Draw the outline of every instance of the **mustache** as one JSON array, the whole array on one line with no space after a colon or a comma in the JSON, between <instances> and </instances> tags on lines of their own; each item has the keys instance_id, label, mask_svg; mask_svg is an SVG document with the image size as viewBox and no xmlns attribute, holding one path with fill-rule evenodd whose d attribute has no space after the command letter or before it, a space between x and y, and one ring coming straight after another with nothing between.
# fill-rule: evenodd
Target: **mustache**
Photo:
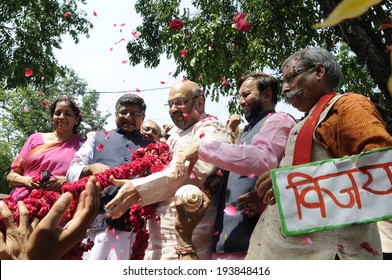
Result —
<instances>
[{"instance_id":1,"label":"mustache","mask_svg":"<svg viewBox=\"0 0 392 280\"><path fill-rule=\"evenodd\" d=\"M302 91L299 89L295 89L297 90L290 91L283 94L283 98L287 101L291 101L289 100L291 99L300 95L301 95Z\"/></svg>"}]
</instances>

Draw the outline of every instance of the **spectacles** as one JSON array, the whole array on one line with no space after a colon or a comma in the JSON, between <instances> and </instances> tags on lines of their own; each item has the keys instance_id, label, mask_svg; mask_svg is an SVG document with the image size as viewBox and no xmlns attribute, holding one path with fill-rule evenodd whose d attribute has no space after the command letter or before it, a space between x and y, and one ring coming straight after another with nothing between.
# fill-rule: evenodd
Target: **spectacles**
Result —
<instances>
[{"instance_id":1,"label":"spectacles","mask_svg":"<svg viewBox=\"0 0 392 280\"><path fill-rule=\"evenodd\" d=\"M139 117L144 116L144 112L138 112L122 111L118 111L117 114L121 117L127 117L128 115L128 113L131 117L135 118Z\"/></svg>"},{"instance_id":2,"label":"spectacles","mask_svg":"<svg viewBox=\"0 0 392 280\"><path fill-rule=\"evenodd\" d=\"M283 82L289 84L287 85L292 85L290 84L294 83L298 76L305 72L309 71L313 71L315 68L315 66L309 68L295 69L289 73L286 77L283 78Z\"/></svg>"},{"instance_id":3,"label":"spectacles","mask_svg":"<svg viewBox=\"0 0 392 280\"><path fill-rule=\"evenodd\" d=\"M169 102L164 105L169 107L169 109L173 107L174 106L179 107L177 108L185 106L185 102L191 99L196 98L202 96L200 95L196 95L189 98L182 98L182 97L166 101Z\"/></svg>"}]
</instances>

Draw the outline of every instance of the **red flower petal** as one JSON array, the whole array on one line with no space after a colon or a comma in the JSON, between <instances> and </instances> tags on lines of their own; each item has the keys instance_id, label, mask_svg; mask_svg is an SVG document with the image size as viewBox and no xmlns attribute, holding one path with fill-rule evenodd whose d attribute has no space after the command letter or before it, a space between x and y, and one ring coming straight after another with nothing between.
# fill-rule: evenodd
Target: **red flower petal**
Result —
<instances>
[{"instance_id":1,"label":"red flower petal","mask_svg":"<svg viewBox=\"0 0 392 280\"><path fill-rule=\"evenodd\" d=\"M201 133L199 136L200 139L204 137L205 135L205 133Z\"/></svg>"},{"instance_id":2,"label":"red flower petal","mask_svg":"<svg viewBox=\"0 0 392 280\"><path fill-rule=\"evenodd\" d=\"M185 59L187 55L188 51L188 50L183 49L182 51L181 49L181 58Z\"/></svg>"},{"instance_id":3,"label":"red flower petal","mask_svg":"<svg viewBox=\"0 0 392 280\"><path fill-rule=\"evenodd\" d=\"M184 25L182 21L179 19L176 19L172 20L169 24L169 28L174 31L178 31L182 29Z\"/></svg>"},{"instance_id":4,"label":"red flower petal","mask_svg":"<svg viewBox=\"0 0 392 280\"><path fill-rule=\"evenodd\" d=\"M25 76L27 77L31 77L29 76L33 75L33 71L31 69L27 68L25 70Z\"/></svg>"},{"instance_id":5,"label":"red flower petal","mask_svg":"<svg viewBox=\"0 0 392 280\"><path fill-rule=\"evenodd\" d=\"M124 60L123 59L122 64L126 64L128 61L129 60Z\"/></svg>"},{"instance_id":6,"label":"red flower petal","mask_svg":"<svg viewBox=\"0 0 392 280\"><path fill-rule=\"evenodd\" d=\"M219 231L217 231L213 233L215 234L213 235L218 235L219 233Z\"/></svg>"},{"instance_id":7,"label":"red flower petal","mask_svg":"<svg viewBox=\"0 0 392 280\"><path fill-rule=\"evenodd\" d=\"M97 16L97 14L94 10L93 14L96 18Z\"/></svg>"},{"instance_id":8,"label":"red flower petal","mask_svg":"<svg viewBox=\"0 0 392 280\"><path fill-rule=\"evenodd\" d=\"M183 113L184 120L187 121L189 120L189 114L185 113Z\"/></svg>"},{"instance_id":9,"label":"red flower petal","mask_svg":"<svg viewBox=\"0 0 392 280\"><path fill-rule=\"evenodd\" d=\"M64 16L65 17L69 17L71 13L71 11L70 13L69 11L65 13Z\"/></svg>"},{"instance_id":10,"label":"red flower petal","mask_svg":"<svg viewBox=\"0 0 392 280\"><path fill-rule=\"evenodd\" d=\"M165 84L165 82L163 81L159 82L162 84Z\"/></svg>"},{"instance_id":11,"label":"red flower petal","mask_svg":"<svg viewBox=\"0 0 392 280\"><path fill-rule=\"evenodd\" d=\"M29 111L29 109L23 109L24 114L25 113L28 113Z\"/></svg>"},{"instance_id":12,"label":"red flower petal","mask_svg":"<svg viewBox=\"0 0 392 280\"><path fill-rule=\"evenodd\" d=\"M48 104L46 101L42 101L41 104L41 105L45 107L49 105Z\"/></svg>"},{"instance_id":13,"label":"red flower petal","mask_svg":"<svg viewBox=\"0 0 392 280\"><path fill-rule=\"evenodd\" d=\"M103 152L102 151L104 147L104 145L103 144L99 144L97 147L97 151L99 152Z\"/></svg>"}]
</instances>

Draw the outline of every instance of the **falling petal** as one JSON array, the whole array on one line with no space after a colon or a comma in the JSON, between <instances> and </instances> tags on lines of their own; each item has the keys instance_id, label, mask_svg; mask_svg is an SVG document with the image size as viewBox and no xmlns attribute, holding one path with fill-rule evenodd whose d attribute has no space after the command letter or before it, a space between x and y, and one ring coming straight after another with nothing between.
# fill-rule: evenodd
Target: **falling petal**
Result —
<instances>
[{"instance_id":1,"label":"falling petal","mask_svg":"<svg viewBox=\"0 0 392 280\"><path fill-rule=\"evenodd\" d=\"M71 12L69 12L69 11L65 13L64 16L66 18L70 16Z\"/></svg>"},{"instance_id":2,"label":"falling petal","mask_svg":"<svg viewBox=\"0 0 392 280\"><path fill-rule=\"evenodd\" d=\"M224 212L230 216L235 216L237 215L237 211L235 207L232 205L228 205L224 210Z\"/></svg>"},{"instance_id":3,"label":"falling petal","mask_svg":"<svg viewBox=\"0 0 392 280\"><path fill-rule=\"evenodd\" d=\"M28 113L29 111L29 109L23 109L24 114L25 113Z\"/></svg>"},{"instance_id":4,"label":"falling petal","mask_svg":"<svg viewBox=\"0 0 392 280\"><path fill-rule=\"evenodd\" d=\"M216 173L219 177L223 177L224 175L221 170L222 169L218 169L216 172Z\"/></svg>"},{"instance_id":5,"label":"falling petal","mask_svg":"<svg viewBox=\"0 0 392 280\"><path fill-rule=\"evenodd\" d=\"M107 237L105 237L104 240L104 242L108 242L109 238Z\"/></svg>"},{"instance_id":6,"label":"falling petal","mask_svg":"<svg viewBox=\"0 0 392 280\"><path fill-rule=\"evenodd\" d=\"M113 26L116 27L118 25L114 23Z\"/></svg>"},{"instance_id":7,"label":"falling petal","mask_svg":"<svg viewBox=\"0 0 392 280\"><path fill-rule=\"evenodd\" d=\"M318 28L334 26L346 19L354 18L359 16L366 12L371 6L378 4L382 2L382 0L364 0L360 1L356 0L344 0L338 4L323 23L319 23L312 26L314 28Z\"/></svg>"},{"instance_id":8,"label":"falling petal","mask_svg":"<svg viewBox=\"0 0 392 280\"><path fill-rule=\"evenodd\" d=\"M136 39L137 38L141 35L141 32L131 32L132 36Z\"/></svg>"},{"instance_id":9,"label":"falling petal","mask_svg":"<svg viewBox=\"0 0 392 280\"><path fill-rule=\"evenodd\" d=\"M41 76L41 81L44 81L45 79L45 77L43 76Z\"/></svg>"},{"instance_id":10,"label":"falling petal","mask_svg":"<svg viewBox=\"0 0 392 280\"><path fill-rule=\"evenodd\" d=\"M99 152L103 152L102 151L104 147L104 145L103 144L99 144L97 147L97 151Z\"/></svg>"},{"instance_id":11,"label":"falling petal","mask_svg":"<svg viewBox=\"0 0 392 280\"><path fill-rule=\"evenodd\" d=\"M124 249L121 249L120 253L123 254L124 253Z\"/></svg>"},{"instance_id":12,"label":"falling petal","mask_svg":"<svg viewBox=\"0 0 392 280\"><path fill-rule=\"evenodd\" d=\"M94 10L93 14L96 18L97 16L97 14Z\"/></svg>"},{"instance_id":13,"label":"falling petal","mask_svg":"<svg viewBox=\"0 0 392 280\"><path fill-rule=\"evenodd\" d=\"M201 133L199 136L200 139L204 137L205 135L205 133Z\"/></svg>"},{"instance_id":14,"label":"falling petal","mask_svg":"<svg viewBox=\"0 0 392 280\"><path fill-rule=\"evenodd\" d=\"M125 26L126 24L127 23L123 23L119 26Z\"/></svg>"},{"instance_id":15,"label":"falling petal","mask_svg":"<svg viewBox=\"0 0 392 280\"><path fill-rule=\"evenodd\" d=\"M304 240L303 241L305 245L311 245L312 244L312 240L308 237L304 237Z\"/></svg>"},{"instance_id":16,"label":"falling petal","mask_svg":"<svg viewBox=\"0 0 392 280\"><path fill-rule=\"evenodd\" d=\"M108 139L110 138L110 131L105 131L105 138Z\"/></svg>"},{"instance_id":17,"label":"falling petal","mask_svg":"<svg viewBox=\"0 0 392 280\"><path fill-rule=\"evenodd\" d=\"M140 92L139 93L141 92L140 89L136 88L136 92Z\"/></svg>"},{"instance_id":18,"label":"falling petal","mask_svg":"<svg viewBox=\"0 0 392 280\"><path fill-rule=\"evenodd\" d=\"M33 71L31 69L27 68L25 70L25 76L28 77L32 76L33 75Z\"/></svg>"},{"instance_id":19,"label":"falling petal","mask_svg":"<svg viewBox=\"0 0 392 280\"><path fill-rule=\"evenodd\" d=\"M250 179L253 179L255 176L255 174L252 174L248 175L249 180Z\"/></svg>"},{"instance_id":20,"label":"falling petal","mask_svg":"<svg viewBox=\"0 0 392 280\"><path fill-rule=\"evenodd\" d=\"M213 235L218 235L219 233L219 231L217 231L213 233L215 234Z\"/></svg>"},{"instance_id":21,"label":"falling petal","mask_svg":"<svg viewBox=\"0 0 392 280\"><path fill-rule=\"evenodd\" d=\"M190 175L191 180L192 179L195 179L196 177L196 176L194 172L193 171Z\"/></svg>"},{"instance_id":22,"label":"falling petal","mask_svg":"<svg viewBox=\"0 0 392 280\"><path fill-rule=\"evenodd\" d=\"M110 49L110 53L113 49L113 48L112 46Z\"/></svg>"},{"instance_id":23,"label":"falling petal","mask_svg":"<svg viewBox=\"0 0 392 280\"><path fill-rule=\"evenodd\" d=\"M111 234L114 234L115 230L115 228L112 228L111 230Z\"/></svg>"},{"instance_id":24,"label":"falling petal","mask_svg":"<svg viewBox=\"0 0 392 280\"><path fill-rule=\"evenodd\" d=\"M126 64L128 61L129 60L124 60L123 59L122 64Z\"/></svg>"},{"instance_id":25,"label":"falling petal","mask_svg":"<svg viewBox=\"0 0 392 280\"><path fill-rule=\"evenodd\" d=\"M189 114L185 113L183 113L184 120L187 121L189 120Z\"/></svg>"},{"instance_id":26,"label":"falling petal","mask_svg":"<svg viewBox=\"0 0 392 280\"><path fill-rule=\"evenodd\" d=\"M115 250L116 249L116 245L115 244L111 244L110 249L111 250Z\"/></svg>"},{"instance_id":27,"label":"falling petal","mask_svg":"<svg viewBox=\"0 0 392 280\"><path fill-rule=\"evenodd\" d=\"M168 75L170 76L172 73L173 72L169 72Z\"/></svg>"},{"instance_id":28,"label":"falling petal","mask_svg":"<svg viewBox=\"0 0 392 280\"><path fill-rule=\"evenodd\" d=\"M155 219L158 223L160 220L160 216L158 215L156 215Z\"/></svg>"},{"instance_id":29,"label":"falling petal","mask_svg":"<svg viewBox=\"0 0 392 280\"><path fill-rule=\"evenodd\" d=\"M159 82L162 84L165 84L165 82L163 81Z\"/></svg>"}]
</instances>

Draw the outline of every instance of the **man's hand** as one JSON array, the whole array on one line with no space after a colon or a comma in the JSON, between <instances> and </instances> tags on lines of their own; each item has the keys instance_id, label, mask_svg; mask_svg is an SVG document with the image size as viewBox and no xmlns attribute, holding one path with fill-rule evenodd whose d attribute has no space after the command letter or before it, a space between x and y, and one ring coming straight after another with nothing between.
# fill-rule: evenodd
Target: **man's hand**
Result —
<instances>
[{"instance_id":1,"label":"man's hand","mask_svg":"<svg viewBox=\"0 0 392 280\"><path fill-rule=\"evenodd\" d=\"M199 210L195 212L187 212L181 198L177 197L175 199L175 205L177 212L175 226L175 232L177 239L178 245L183 246L193 244L192 239L192 235L194 230L199 223L201 221L210 205L211 201L206 194L202 192L203 202Z\"/></svg>"},{"instance_id":2,"label":"man's hand","mask_svg":"<svg viewBox=\"0 0 392 280\"><path fill-rule=\"evenodd\" d=\"M130 180L118 180L111 176L110 181L117 186L121 186L117 194L105 207L106 209L110 209L105 216L112 219L117 219L121 217L131 206L139 201L140 197L136 189L133 185Z\"/></svg>"},{"instance_id":3,"label":"man's hand","mask_svg":"<svg viewBox=\"0 0 392 280\"><path fill-rule=\"evenodd\" d=\"M4 236L2 232L0 232L0 260L20 260L27 259L27 248L29 240L30 235L33 229L38 223L38 219L36 217L30 225L29 221L29 214L28 210L23 202L21 201L18 202L18 206L20 214L19 222L19 226L16 225L15 221L11 212L7 206L4 201L0 201L0 213L3 219L6 231Z\"/></svg>"},{"instance_id":4,"label":"man's hand","mask_svg":"<svg viewBox=\"0 0 392 280\"><path fill-rule=\"evenodd\" d=\"M257 179L255 186L256 189L259 196L260 197L261 197L264 204L274 205L276 202L272 186L272 182L269 171L268 171L264 173Z\"/></svg>"},{"instance_id":5,"label":"man's hand","mask_svg":"<svg viewBox=\"0 0 392 280\"><path fill-rule=\"evenodd\" d=\"M196 163L198 159L198 153L200 146L200 142L196 142L185 152L179 155L179 156L176 163L175 173L175 177L178 178L185 175L186 171L185 162L188 161L190 162L188 169L188 173L190 174L192 172L193 168Z\"/></svg>"},{"instance_id":6,"label":"man's hand","mask_svg":"<svg viewBox=\"0 0 392 280\"><path fill-rule=\"evenodd\" d=\"M262 200L262 199L258 194L256 190L249 192L242 195L238 197L237 201L238 203L237 209L244 215L250 217L255 217L259 215L264 211L265 205Z\"/></svg>"},{"instance_id":7,"label":"man's hand","mask_svg":"<svg viewBox=\"0 0 392 280\"><path fill-rule=\"evenodd\" d=\"M63 193L52 207L48 214L42 219L32 233L29 240L27 248L28 259L59 259L63 256L76 244L84 238L87 229L94 220L99 211L100 201L100 187L97 185L95 177L90 177L88 181L85 189L80 195L76 210L72 219L64 226L60 224L73 199L72 193Z\"/></svg>"}]
</instances>

